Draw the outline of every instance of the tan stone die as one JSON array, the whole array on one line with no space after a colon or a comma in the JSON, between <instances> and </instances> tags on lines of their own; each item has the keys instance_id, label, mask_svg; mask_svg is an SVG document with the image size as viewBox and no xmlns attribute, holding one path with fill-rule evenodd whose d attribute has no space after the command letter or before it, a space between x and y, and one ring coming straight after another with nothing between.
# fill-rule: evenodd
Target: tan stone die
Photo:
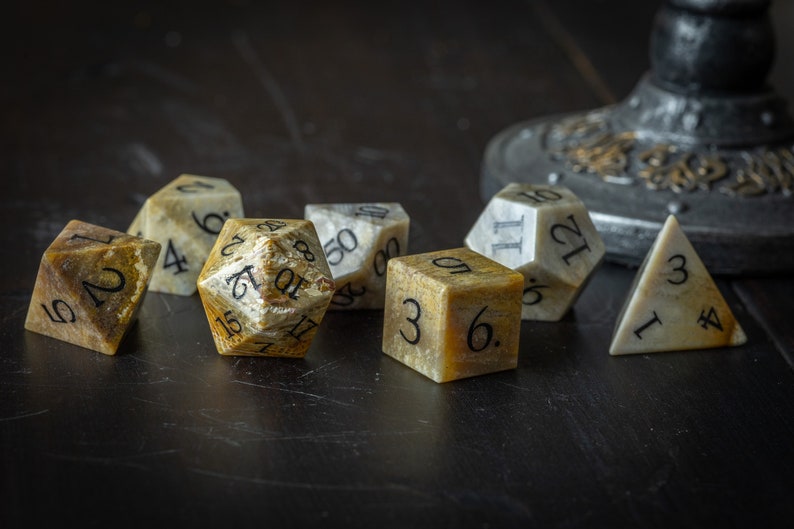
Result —
<instances>
[{"instance_id":1,"label":"tan stone die","mask_svg":"<svg viewBox=\"0 0 794 529\"><path fill-rule=\"evenodd\" d=\"M585 206L573 192L565 187L511 183L493 196L465 238L466 246L522 274L525 280L522 302L522 320L558 321L568 312L603 259L605 248Z\"/></svg>"},{"instance_id":2,"label":"tan stone die","mask_svg":"<svg viewBox=\"0 0 794 529\"><path fill-rule=\"evenodd\" d=\"M183 174L149 197L126 232L161 242L163 250L155 267L149 290L158 292L188 296L195 293L198 275L226 219L242 217L244 213L240 193L225 179Z\"/></svg>"},{"instance_id":3,"label":"tan stone die","mask_svg":"<svg viewBox=\"0 0 794 529\"><path fill-rule=\"evenodd\" d=\"M335 285L313 225L307 220L276 219L228 219L224 225L198 278L198 289L218 352L223 355L304 357L333 295Z\"/></svg>"},{"instance_id":4,"label":"tan stone die","mask_svg":"<svg viewBox=\"0 0 794 529\"><path fill-rule=\"evenodd\" d=\"M109 355L115 354L126 333L132 325L145 295L153 267L161 248L159 243L72 219L43 254L25 323L25 329Z\"/></svg>"},{"instance_id":5,"label":"tan stone die","mask_svg":"<svg viewBox=\"0 0 794 529\"><path fill-rule=\"evenodd\" d=\"M329 310L360 309L382 309L384 305L387 265L389 258L407 254L410 218L399 203L339 203L335 204L308 204L305 208L305 218L312 221L316 228L337 286L337 290L329 306Z\"/></svg>"},{"instance_id":6,"label":"tan stone die","mask_svg":"<svg viewBox=\"0 0 794 529\"><path fill-rule=\"evenodd\" d=\"M437 382L443 382L515 368L517 364L521 318L521 300L523 276L467 248L454 249L394 258L389 260L382 346L383 352Z\"/></svg>"},{"instance_id":7,"label":"tan stone die","mask_svg":"<svg viewBox=\"0 0 794 529\"><path fill-rule=\"evenodd\" d=\"M681 228L675 217L671 215L667 219L639 269L618 319L609 352L613 355L688 350L740 345L746 342L746 336L708 271Z\"/></svg>"}]
</instances>

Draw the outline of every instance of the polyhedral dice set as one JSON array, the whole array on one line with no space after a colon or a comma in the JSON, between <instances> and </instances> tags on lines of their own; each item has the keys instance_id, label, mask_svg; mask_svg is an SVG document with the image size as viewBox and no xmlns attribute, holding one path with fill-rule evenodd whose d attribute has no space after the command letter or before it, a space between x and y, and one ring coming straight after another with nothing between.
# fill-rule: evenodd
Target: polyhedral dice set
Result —
<instances>
[{"instance_id":1,"label":"polyhedral dice set","mask_svg":"<svg viewBox=\"0 0 794 529\"><path fill-rule=\"evenodd\" d=\"M439 383L516 368L522 320L559 321L568 313L603 259L605 248L584 204L568 188L512 183L494 195L464 239L465 247L411 255L408 251L409 216L399 203L307 204L303 219L245 218L240 193L225 179L183 174L148 198L125 233L77 221L70 222L43 254L25 325L26 329L113 356L133 323L147 290L188 297L198 291L217 350L221 355L303 357L307 352L327 310L383 310L382 352ZM673 215L669 217L638 271L616 325L609 351L611 355L711 348L744 344L745 334Z\"/></svg>"}]
</instances>

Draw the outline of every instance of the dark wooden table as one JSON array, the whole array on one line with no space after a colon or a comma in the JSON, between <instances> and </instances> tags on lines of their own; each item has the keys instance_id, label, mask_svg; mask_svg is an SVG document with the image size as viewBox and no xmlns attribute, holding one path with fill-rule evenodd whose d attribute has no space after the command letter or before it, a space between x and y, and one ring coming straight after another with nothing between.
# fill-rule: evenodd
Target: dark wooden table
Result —
<instances>
[{"instance_id":1,"label":"dark wooden table","mask_svg":"<svg viewBox=\"0 0 794 529\"><path fill-rule=\"evenodd\" d=\"M0 527L143 527L343 526L362 527L790 527L794 516L794 332L791 325L794 283L790 276L717 280L750 340L741 348L611 358L607 353L611 332L635 270L603 264L569 316L560 323L523 322L518 370L439 385L381 354L382 311L328 313L305 360L222 357L216 353L199 298L148 294L134 329L113 358L22 330L41 253L72 217L124 231L146 197L183 172L228 178L242 193L247 217L301 217L306 202L400 201L412 217L411 252L458 247L483 206L478 193L479 168L485 144L495 133L520 120L603 105L623 98L647 68L647 38L655 3L609 0L594 2L271 2L228 2L15 2L3 30L0 211L5 241L0 248L0 337ZM773 6L780 50L771 81L788 97L794 96L794 5L781 0Z\"/></svg>"}]
</instances>

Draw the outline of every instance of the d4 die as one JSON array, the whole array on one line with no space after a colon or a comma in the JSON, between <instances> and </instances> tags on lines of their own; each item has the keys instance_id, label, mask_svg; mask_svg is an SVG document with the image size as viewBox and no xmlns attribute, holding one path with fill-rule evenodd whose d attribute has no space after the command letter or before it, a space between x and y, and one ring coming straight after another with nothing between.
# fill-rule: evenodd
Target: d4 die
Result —
<instances>
[{"instance_id":1,"label":"d4 die","mask_svg":"<svg viewBox=\"0 0 794 529\"><path fill-rule=\"evenodd\" d=\"M305 208L305 218L312 221L315 225L332 273L337 284L337 288L328 309L382 309L384 304L387 265L388 259L405 254L407 250L410 218L399 203L357 203L353 204L308 204Z\"/></svg>"},{"instance_id":2,"label":"d4 die","mask_svg":"<svg viewBox=\"0 0 794 529\"><path fill-rule=\"evenodd\" d=\"M388 264L386 300L384 311L383 352L437 382L443 382L515 368L517 364L521 318L521 300L523 276L467 248L448 250L394 258Z\"/></svg>"},{"instance_id":3,"label":"d4 die","mask_svg":"<svg viewBox=\"0 0 794 529\"><path fill-rule=\"evenodd\" d=\"M615 355L699 349L745 344L746 336L702 261L684 233L675 217L671 215L667 219L639 269L618 319L610 348L610 354Z\"/></svg>"},{"instance_id":4,"label":"d4 die","mask_svg":"<svg viewBox=\"0 0 794 529\"><path fill-rule=\"evenodd\" d=\"M605 248L602 240L592 222L585 206L573 192L561 186L546 186L514 183L506 186L491 199L465 238L466 246L522 274L525 280L522 302L522 320L558 321L568 312L603 259Z\"/></svg>"},{"instance_id":5,"label":"d4 die","mask_svg":"<svg viewBox=\"0 0 794 529\"><path fill-rule=\"evenodd\" d=\"M224 225L199 276L198 289L218 352L224 355L304 357L333 295L335 285L313 225L307 220L276 219L228 219Z\"/></svg>"},{"instance_id":6,"label":"d4 die","mask_svg":"<svg viewBox=\"0 0 794 529\"><path fill-rule=\"evenodd\" d=\"M158 292L188 296L195 293L198 275L226 218L243 216L243 208L240 193L225 179L183 174L148 198L128 229L128 233L156 240L162 244L163 250L155 267L149 290Z\"/></svg>"},{"instance_id":7,"label":"d4 die","mask_svg":"<svg viewBox=\"0 0 794 529\"><path fill-rule=\"evenodd\" d=\"M124 337L134 321L147 289L152 270L161 248L159 243L76 220L71 220L43 254L25 323L25 329L109 355L115 354Z\"/></svg>"}]
</instances>

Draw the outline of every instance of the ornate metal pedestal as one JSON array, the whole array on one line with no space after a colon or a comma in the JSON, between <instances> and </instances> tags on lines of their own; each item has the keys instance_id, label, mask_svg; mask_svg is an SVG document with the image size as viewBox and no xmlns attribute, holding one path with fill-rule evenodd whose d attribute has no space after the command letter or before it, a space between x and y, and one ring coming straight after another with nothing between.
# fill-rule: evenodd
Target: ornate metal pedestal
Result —
<instances>
[{"instance_id":1,"label":"ornate metal pedestal","mask_svg":"<svg viewBox=\"0 0 794 529\"><path fill-rule=\"evenodd\" d=\"M709 270L715 274L752 274L794 271L794 122L786 111L786 103L764 84L775 51L767 0L670 0L658 11L651 37L651 70L623 103L581 114L553 117L516 124L495 136L486 148L480 190L486 200L509 182L552 183L567 186L584 201L607 246L607 259L634 265L642 260L669 213L675 214Z\"/></svg>"}]
</instances>

